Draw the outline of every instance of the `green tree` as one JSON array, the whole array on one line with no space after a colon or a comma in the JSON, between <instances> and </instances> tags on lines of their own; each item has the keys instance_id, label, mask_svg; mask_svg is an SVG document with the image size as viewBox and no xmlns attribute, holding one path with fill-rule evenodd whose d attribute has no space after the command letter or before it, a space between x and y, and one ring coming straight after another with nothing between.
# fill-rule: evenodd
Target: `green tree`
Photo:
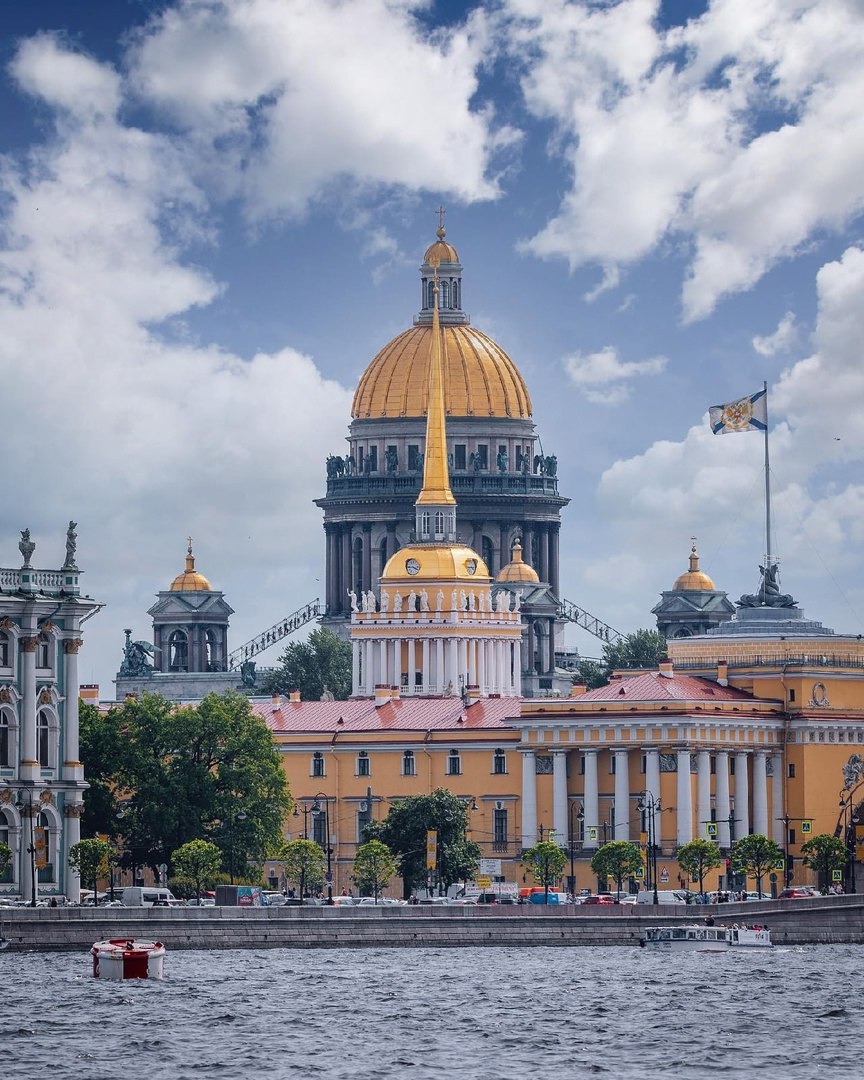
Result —
<instances>
[{"instance_id":1,"label":"green tree","mask_svg":"<svg viewBox=\"0 0 864 1080\"><path fill-rule=\"evenodd\" d=\"M372 895L376 902L380 893L397 873L397 861L390 849L378 840L370 840L358 847L353 866L353 877L361 895Z\"/></svg>"},{"instance_id":2,"label":"green tree","mask_svg":"<svg viewBox=\"0 0 864 1080\"><path fill-rule=\"evenodd\" d=\"M548 904L548 895L550 888L557 884L560 879L565 867L567 859L565 852L553 840L545 840L522 852L521 864L533 874L536 884L544 888L544 902Z\"/></svg>"},{"instance_id":3,"label":"green tree","mask_svg":"<svg viewBox=\"0 0 864 1080\"><path fill-rule=\"evenodd\" d=\"M623 636L619 641L603 644L603 658L601 663L591 660L582 660L579 665L579 676L587 685L589 690L607 684L613 672L620 669L632 670L645 668L654 669L667 655L667 645L665 637L656 630L641 629L633 633Z\"/></svg>"},{"instance_id":4,"label":"green tree","mask_svg":"<svg viewBox=\"0 0 864 1080\"><path fill-rule=\"evenodd\" d=\"M826 889L831 878L831 871L845 869L848 857L846 846L840 838L827 834L819 834L812 837L801 846L802 863L817 872L820 888Z\"/></svg>"},{"instance_id":5,"label":"green tree","mask_svg":"<svg viewBox=\"0 0 864 1080\"><path fill-rule=\"evenodd\" d=\"M430 795L411 796L393 803L385 820L366 828L366 838L381 840L398 859L399 873L403 880L403 895L409 896L413 888L424 885L427 881L427 832L437 831L437 876L440 890L444 894L453 883L471 878L478 867L481 852L479 846L467 838L470 812L463 799L446 789L438 788Z\"/></svg>"},{"instance_id":6,"label":"green tree","mask_svg":"<svg viewBox=\"0 0 864 1080\"><path fill-rule=\"evenodd\" d=\"M196 707L178 707L159 695L144 693L139 700L130 700L110 710L105 721L114 729L114 759L108 770L104 761L99 766L105 784L111 789L113 802L104 831L111 835L123 834L124 865L148 865L154 868L168 860L168 854L194 839L210 840L221 849L226 866L233 852L238 866L260 866L269 851L282 842L282 819L292 805L282 766L266 724L253 713L247 697L234 693L210 694ZM99 733L100 746L108 745L112 735L105 731ZM84 758L85 770L89 780L89 762Z\"/></svg>"},{"instance_id":7,"label":"green tree","mask_svg":"<svg viewBox=\"0 0 864 1080\"><path fill-rule=\"evenodd\" d=\"M320 628L311 632L307 640L289 643L279 660L279 666L266 680L264 686L265 692L286 694L299 689L302 700L317 701L329 690L337 700L348 700L352 690L352 659L351 644L326 628Z\"/></svg>"},{"instance_id":8,"label":"green tree","mask_svg":"<svg viewBox=\"0 0 864 1080\"><path fill-rule=\"evenodd\" d=\"M679 847L677 858L680 868L691 878L698 878L700 894L704 892L704 876L710 870L719 866L721 862L721 857L718 845L712 841L701 838L697 838Z\"/></svg>"},{"instance_id":9,"label":"green tree","mask_svg":"<svg viewBox=\"0 0 864 1080\"><path fill-rule=\"evenodd\" d=\"M747 874L756 878L758 894L762 896L762 878L779 864L785 864L783 851L777 843L760 834L751 834L741 838L734 843L731 850L732 867L735 872Z\"/></svg>"},{"instance_id":10,"label":"green tree","mask_svg":"<svg viewBox=\"0 0 864 1080\"><path fill-rule=\"evenodd\" d=\"M0 842L0 876L2 876L5 872L12 860L12 849L4 842Z\"/></svg>"},{"instance_id":11,"label":"green tree","mask_svg":"<svg viewBox=\"0 0 864 1080\"><path fill-rule=\"evenodd\" d=\"M324 879L325 855L323 850L316 842L306 839L297 839L284 844L278 857L284 866L286 880L299 886L301 899L309 891L319 891Z\"/></svg>"},{"instance_id":12,"label":"green tree","mask_svg":"<svg viewBox=\"0 0 864 1080\"><path fill-rule=\"evenodd\" d=\"M97 838L92 838L79 841L70 847L68 863L78 874L81 881L87 885L91 885L95 904L97 893L97 883L99 876L104 876L108 871L110 860L112 856L112 848L110 842Z\"/></svg>"},{"instance_id":13,"label":"green tree","mask_svg":"<svg viewBox=\"0 0 864 1080\"><path fill-rule=\"evenodd\" d=\"M195 884L195 896L200 901L202 888L212 886L213 879L218 875L222 867L222 853L216 845L208 841L198 839L187 842L171 854L171 864L175 873L192 879Z\"/></svg>"},{"instance_id":14,"label":"green tree","mask_svg":"<svg viewBox=\"0 0 864 1080\"><path fill-rule=\"evenodd\" d=\"M607 669L604 665L595 660L587 659L581 659L578 664L578 676L576 681L580 681L584 682L588 690L597 688L608 683Z\"/></svg>"},{"instance_id":15,"label":"green tree","mask_svg":"<svg viewBox=\"0 0 864 1080\"><path fill-rule=\"evenodd\" d=\"M591 860L592 871L599 877L607 878L611 877L616 880L618 894L623 891L623 878L636 875L643 867L643 863L641 851L638 845L628 841L619 840L607 843L598 848Z\"/></svg>"},{"instance_id":16,"label":"green tree","mask_svg":"<svg viewBox=\"0 0 864 1080\"><path fill-rule=\"evenodd\" d=\"M116 784L116 770L123 748L115 717L110 712L104 713L90 703L81 701L79 705L80 740L79 755L84 764L88 787L85 795L81 829L87 835L104 834L114 841L121 830L117 816L120 806Z\"/></svg>"}]
</instances>

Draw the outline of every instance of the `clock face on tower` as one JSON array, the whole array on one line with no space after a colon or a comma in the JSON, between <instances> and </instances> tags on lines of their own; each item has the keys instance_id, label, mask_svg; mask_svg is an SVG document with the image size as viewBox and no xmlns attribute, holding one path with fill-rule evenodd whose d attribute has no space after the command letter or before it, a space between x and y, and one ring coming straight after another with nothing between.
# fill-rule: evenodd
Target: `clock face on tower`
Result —
<instances>
[{"instance_id":1,"label":"clock face on tower","mask_svg":"<svg viewBox=\"0 0 864 1080\"><path fill-rule=\"evenodd\" d=\"M415 558L409 558L405 564L406 570L409 575L416 575L420 569L420 564Z\"/></svg>"},{"instance_id":2,"label":"clock face on tower","mask_svg":"<svg viewBox=\"0 0 864 1080\"><path fill-rule=\"evenodd\" d=\"M474 559L468 559L465 564L465 567L469 575L473 575L476 573L477 565L477 561Z\"/></svg>"}]
</instances>

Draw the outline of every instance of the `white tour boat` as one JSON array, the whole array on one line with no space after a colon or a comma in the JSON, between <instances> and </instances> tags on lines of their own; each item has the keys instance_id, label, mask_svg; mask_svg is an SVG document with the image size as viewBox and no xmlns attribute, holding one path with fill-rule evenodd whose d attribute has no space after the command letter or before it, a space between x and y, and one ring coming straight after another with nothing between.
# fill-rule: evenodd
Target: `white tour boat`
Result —
<instances>
[{"instance_id":1,"label":"white tour boat","mask_svg":"<svg viewBox=\"0 0 864 1080\"><path fill-rule=\"evenodd\" d=\"M766 927L738 925L685 924L681 925L650 927L646 929L640 943L643 947L673 952L724 952L734 948L772 948L770 932Z\"/></svg>"},{"instance_id":2,"label":"white tour boat","mask_svg":"<svg viewBox=\"0 0 864 1080\"><path fill-rule=\"evenodd\" d=\"M163 963L166 950L163 944L157 941L144 941L122 938L96 942L90 950L93 960L93 977L122 980L127 979L163 979Z\"/></svg>"}]
</instances>

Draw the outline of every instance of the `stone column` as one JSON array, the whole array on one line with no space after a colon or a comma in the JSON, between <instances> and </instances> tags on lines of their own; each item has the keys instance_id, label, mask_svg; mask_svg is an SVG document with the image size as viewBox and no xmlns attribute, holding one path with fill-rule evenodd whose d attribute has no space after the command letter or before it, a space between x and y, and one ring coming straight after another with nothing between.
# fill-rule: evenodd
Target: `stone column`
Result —
<instances>
[{"instance_id":1,"label":"stone column","mask_svg":"<svg viewBox=\"0 0 864 1080\"><path fill-rule=\"evenodd\" d=\"M556 842L560 845L566 845L568 804L567 789L567 753L563 750L555 750L553 754L553 826Z\"/></svg>"},{"instance_id":2,"label":"stone column","mask_svg":"<svg viewBox=\"0 0 864 1080\"><path fill-rule=\"evenodd\" d=\"M550 525L549 539L550 585L551 590L555 596L560 598L560 588L559 565L560 559L559 550L560 528L559 524L555 523Z\"/></svg>"},{"instance_id":3,"label":"stone column","mask_svg":"<svg viewBox=\"0 0 864 1080\"><path fill-rule=\"evenodd\" d=\"M422 640L422 676L421 689L423 694L430 694L430 642L427 637Z\"/></svg>"},{"instance_id":4,"label":"stone column","mask_svg":"<svg viewBox=\"0 0 864 1080\"><path fill-rule=\"evenodd\" d=\"M38 779L40 775L37 753L37 713L35 664L38 636L27 636L19 638L21 652L23 693L22 698L20 756L20 774L22 779Z\"/></svg>"},{"instance_id":5,"label":"stone column","mask_svg":"<svg viewBox=\"0 0 864 1080\"><path fill-rule=\"evenodd\" d=\"M83 769L79 759L79 696L80 690L78 666L78 653L83 641L76 638L63 640L64 660L64 674L63 685L65 697L64 718L64 750L63 775L65 780L77 780Z\"/></svg>"},{"instance_id":6,"label":"stone column","mask_svg":"<svg viewBox=\"0 0 864 1080\"><path fill-rule=\"evenodd\" d=\"M444 640L438 637L435 642L436 650L435 677L432 692L436 694L442 694L446 688L446 683L444 680L444 671L445 667L444 658Z\"/></svg>"},{"instance_id":7,"label":"stone column","mask_svg":"<svg viewBox=\"0 0 864 1080\"><path fill-rule=\"evenodd\" d=\"M342 525L340 569L340 584L339 605L338 609L340 613L350 612L350 604L347 593L352 587L353 554L352 549L352 528L351 524Z\"/></svg>"},{"instance_id":8,"label":"stone column","mask_svg":"<svg viewBox=\"0 0 864 1080\"><path fill-rule=\"evenodd\" d=\"M514 643L513 649L514 655L514 664L513 668L514 674L514 689L515 695L522 696L521 673L521 647L520 643Z\"/></svg>"},{"instance_id":9,"label":"stone column","mask_svg":"<svg viewBox=\"0 0 864 1080\"><path fill-rule=\"evenodd\" d=\"M785 775L784 756L781 750L772 754L772 767L773 771L772 782L772 839L784 847L784 793Z\"/></svg>"},{"instance_id":10,"label":"stone column","mask_svg":"<svg viewBox=\"0 0 864 1080\"><path fill-rule=\"evenodd\" d=\"M522 848L532 848L537 842L537 808L536 785L536 765L535 752L531 750L522 751Z\"/></svg>"},{"instance_id":11,"label":"stone column","mask_svg":"<svg viewBox=\"0 0 864 1080\"><path fill-rule=\"evenodd\" d=\"M35 843L34 829L36 816L39 812L38 798L34 804L26 804L20 809L21 825L19 852L19 867L18 880L23 900L30 901L33 897L33 870L31 860L31 854L27 848ZM38 878L36 888L38 894Z\"/></svg>"},{"instance_id":12,"label":"stone column","mask_svg":"<svg viewBox=\"0 0 864 1080\"><path fill-rule=\"evenodd\" d=\"M379 677L378 682L381 684L389 685L388 662L388 643L386 639L380 639L379 646Z\"/></svg>"},{"instance_id":13,"label":"stone column","mask_svg":"<svg viewBox=\"0 0 864 1080\"><path fill-rule=\"evenodd\" d=\"M393 651L392 656L391 685L401 689L402 682L401 678L402 670L402 643L401 639L397 639L392 642Z\"/></svg>"},{"instance_id":14,"label":"stone column","mask_svg":"<svg viewBox=\"0 0 864 1080\"><path fill-rule=\"evenodd\" d=\"M625 750L614 750L615 770L615 797L614 802L615 814L614 840L630 841L630 801L629 778L629 752Z\"/></svg>"},{"instance_id":15,"label":"stone column","mask_svg":"<svg viewBox=\"0 0 864 1080\"><path fill-rule=\"evenodd\" d=\"M356 640L351 643L352 647L352 695L355 696L359 693L360 683L360 642Z\"/></svg>"},{"instance_id":16,"label":"stone column","mask_svg":"<svg viewBox=\"0 0 864 1080\"><path fill-rule=\"evenodd\" d=\"M362 582L360 586L363 591L367 591L373 587L372 570L372 553L371 524L364 524L363 529L363 569Z\"/></svg>"},{"instance_id":17,"label":"stone column","mask_svg":"<svg viewBox=\"0 0 864 1080\"><path fill-rule=\"evenodd\" d=\"M541 581L549 583L549 535L548 526L545 522L538 526L539 530L540 552L540 568L538 572Z\"/></svg>"},{"instance_id":18,"label":"stone column","mask_svg":"<svg viewBox=\"0 0 864 1080\"><path fill-rule=\"evenodd\" d=\"M753 823L754 833L768 837L770 833L768 806L766 755L765 751L756 751L753 758Z\"/></svg>"},{"instance_id":19,"label":"stone column","mask_svg":"<svg viewBox=\"0 0 864 1080\"><path fill-rule=\"evenodd\" d=\"M676 840L679 847L693 840L692 788L690 765L691 753L688 748L678 748L677 753L677 817Z\"/></svg>"},{"instance_id":20,"label":"stone column","mask_svg":"<svg viewBox=\"0 0 864 1080\"><path fill-rule=\"evenodd\" d=\"M416 694L416 640L412 637L407 638L407 673L408 681L407 685L409 694Z\"/></svg>"},{"instance_id":21,"label":"stone column","mask_svg":"<svg viewBox=\"0 0 864 1080\"><path fill-rule=\"evenodd\" d=\"M711 788L710 753L706 750L700 750L697 754L697 828L696 835L702 839L707 839L707 823L711 821Z\"/></svg>"},{"instance_id":22,"label":"stone column","mask_svg":"<svg viewBox=\"0 0 864 1080\"><path fill-rule=\"evenodd\" d=\"M69 865L69 852L74 844L80 840L80 819L83 812L83 804L79 802L66 803L64 810L64 832L63 843L58 845L58 860L63 857L62 876L59 880L60 884L69 900L77 903L80 899L80 878L76 871Z\"/></svg>"},{"instance_id":23,"label":"stone column","mask_svg":"<svg viewBox=\"0 0 864 1080\"><path fill-rule=\"evenodd\" d=\"M506 663L506 658L504 646L505 643L499 640L495 642L496 653L497 681L500 694L506 694L507 690Z\"/></svg>"},{"instance_id":24,"label":"stone column","mask_svg":"<svg viewBox=\"0 0 864 1080\"><path fill-rule=\"evenodd\" d=\"M479 687L481 695L486 694L486 651L487 643L484 639L480 639L477 643L477 663L476 680Z\"/></svg>"},{"instance_id":25,"label":"stone column","mask_svg":"<svg viewBox=\"0 0 864 1080\"><path fill-rule=\"evenodd\" d=\"M729 820L731 809L729 782L729 756L726 750L716 752L715 799L716 818L718 826L718 842L721 849L729 849L731 842Z\"/></svg>"},{"instance_id":26,"label":"stone column","mask_svg":"<svg viewBox=\"0 0 864 1080\"><path fill-rule=\"evenodd\" d=\"M328 614L334 613L334 602L335 590L334 585L335 567L333 533L333 527L329 524L325 524L325 607ZM159 670L166 670L161 661L161 653L157 653L157 659ZM157 640L154 644L158 646L162 643Z\"/></svg>"},{"instance_id":27,"label":"stone column","mask_svg":"<svg viewBox=\"0 0 864 1080\"><path fill-rule=\"evenodd\" d=\"M585 837L584 848L589 849L596 849L599 845L599 832L600 828L599 815L598 754L596 750L583 750L585 766L584 779L584 811Z\"/></svg>"},{"instance_id":28,"label":"stone column","mask_svg":"<svg viewBox=\"0 0 864 1080\"><path fill-rule=\"evenodd\" d=\"M534 569L538 569L534 566L533 547L533 541L534 531L528 522L524 522L523 525L521 541L523 549L523 560Z\"/></svg>"},{"instance_id":29,"label":"stone column","mask_svg":"<svg viewBox=\"0 0 864 1080\"><path fill-rule=\"evenodd\" d=\"M467 681L467 672L468 664L467 660L468 646L467 639L461 638L458 641L457 653L458 659L458 673L460 677L458 681L454 682L454 690L458 692L461 686L463 689Z\"/></svg>"},{"instance_id":30,"label":"stone column","mask_svg":"<svg viewBox=\"0 0 864 1080\"><path fill-rule=\"evenodd\" d=\"M457 638L450 638L448 642L449 646L443 683L443 688L446 693L448 683L452 685L452 692L457 695L459 691L459 681L458 677L459 669L458 642Z\"/></svg>"},{"instance_id":31,"label":"stone column","mask_svg":"<svg viewBox=\"0 0 864 1080\"><path fill-rule=\"evenodd\" d=\"M646 749L646 771L645 775L646 791L653 795L655 804L660 801L660 772L659 749ZM661 814L655 810L651 826L656 847L659 849L661 845ZM646 823L649 815L646 810Z\"/></svg>"},{"instance_id":32,"label":"stone column","mask_svg":"<svg viewBox=\"0 0 864 1080\"><path fill-rule=\"evenodd\" d=\"M736 840L750 834L748 760L749 756L748 752L736 752L735 759L735 833Z\"/></svg>"},{"instance_id":33,"label":"stone column","mask_svg":"<svg viewBox=\"0 0 864 1080\"><path fill-rule=\"evenodd\" d=\"M500 552L500 559L499 572L510 560L509 533L509 523L500 523L500 530L499 546Z\"/></svg>"}]
</instances>

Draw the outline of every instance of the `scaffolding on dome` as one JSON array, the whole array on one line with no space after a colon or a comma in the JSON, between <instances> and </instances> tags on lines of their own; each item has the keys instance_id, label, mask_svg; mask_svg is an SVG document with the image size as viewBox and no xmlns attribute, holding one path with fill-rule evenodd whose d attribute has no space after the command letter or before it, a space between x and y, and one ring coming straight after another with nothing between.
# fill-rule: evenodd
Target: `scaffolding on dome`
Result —
<instances>
[{"instance_id":1,"label":"scaffolding on dome","mask_svg":"<svg viewBox=\"0 0 864 1080\"><path fill-rule=\"evenodd\" d=\"M228 659L228 669L232 670L269 648L290 634L322 615L320 599L316 598L290 615L280 620L270 628L257 635L242 646L230 653Z\"/></svg>"}]
</instances>

